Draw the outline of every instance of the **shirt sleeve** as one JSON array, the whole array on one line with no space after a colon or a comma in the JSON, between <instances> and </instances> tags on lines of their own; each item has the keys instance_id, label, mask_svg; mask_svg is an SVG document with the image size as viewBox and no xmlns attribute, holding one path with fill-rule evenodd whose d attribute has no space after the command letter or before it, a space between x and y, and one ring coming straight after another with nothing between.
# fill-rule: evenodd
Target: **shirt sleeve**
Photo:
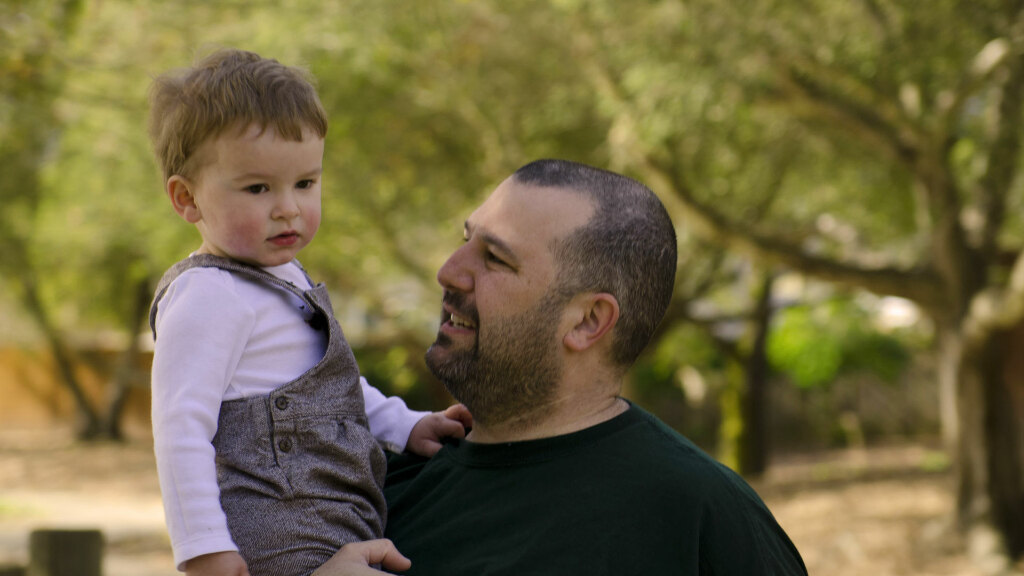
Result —
<instances>
[{"instance_id":1,"label":"shirt sleeve","mask_svg":"<svg viewBox=\"0 0 1024 576\"><path fill-rule=\"evenodd\" d=\"M800 555L795 546L760 498L748 484L731 471L724 471L714 494L705 504L702 516L700 546L700 575L739 574L754 576L807 576L807 570Z\"/></svg>"},{"instance_id":2,"label":"shirt sleeve","mask_svg":"<svg viewBox=\"0 0 1024 576\"><path fill-rule=\"evenodd\" d=\"M367 382L364 377L360 377L365 407L371 433L384 449L396 453L402 453L405 449L411 430L420 419L431 413L424 411L415 411L408 408L402 399L396 396L387 397L381 392Z\"/></svg>"},{"instance_id":3,"label":"shirt sleeve","mask_svg":"<svg viewBox=\"0 0 1024 576\"><path fill-rule=\"evenodd\" d=\"M233 291L233 279L225 271L189 270L173 281L158 305L152 378L154 447L167 524L175 561L180 571L185 561L207 553L237 550L228 530L226 517L220 505L212 440L216 432L221 401L241 356L255 320L254 314Z\"/></svg>"}]
</instances>

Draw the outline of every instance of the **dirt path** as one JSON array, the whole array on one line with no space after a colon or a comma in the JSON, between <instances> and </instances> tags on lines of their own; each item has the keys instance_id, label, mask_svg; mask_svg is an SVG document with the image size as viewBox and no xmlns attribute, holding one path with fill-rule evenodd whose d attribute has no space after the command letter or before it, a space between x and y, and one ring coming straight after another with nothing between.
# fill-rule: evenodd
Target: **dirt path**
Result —
<instances>
[{"instance_id":1,"label":"dirt path","mask_svg":"<svg viewBox=\"0 0 1024 576\"><path fill-rule=\"evenodd\" d=\"M33 432L5 432L0 434L0 564L7 562L26 563L28 534L34 528L98 528L104 531L105 543L104 576L174 576L178 574L170 557L169 545L163 525L163 514L150 444L146 442L76 444L67 431Z\"/></svg>"},{"instance_id":2,"label":"dirt path","mask_svg":"<svg viewBox=\"0 0 1024 576\"><path fill-rule=\"evenodd\" d=\"M754 483L802 553L811 575L848 576L982 576L982 572L968 562L959 539L951 528L952 510L952 480L944 465L945 458L938 452L915 446L830 453L803 461L791 461L773 468L765 481Z\"/></svg>"},{"instance_id":3,"label":"dirt path","mask_svg":"<svg viewBox=\"0 0 1024 576\"><path fill-rule=\"evenodd\" d=\"M754 483L802 553L812 576L983 576L967 562L959 543L947 528L952 504L950 478L942 469L942 455L924 448L911 446L858 452L844 452L779 463L764 480ZM79 527L103 529L106 541L105 576L175 576L163 521L150 443L140 439L125 444L75 444L66 432L0 432L0 562L26 562L28 531L40 527Z\"/></svg>"}]
</instances>

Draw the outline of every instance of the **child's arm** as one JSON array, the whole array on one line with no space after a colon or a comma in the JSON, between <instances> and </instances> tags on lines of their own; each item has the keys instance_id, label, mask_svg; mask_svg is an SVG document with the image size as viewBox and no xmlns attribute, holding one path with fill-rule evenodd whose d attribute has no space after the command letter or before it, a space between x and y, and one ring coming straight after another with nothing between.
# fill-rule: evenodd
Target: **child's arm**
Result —
<instances>
[{"instance_id":1,"label":"child's arm","mask_svg":"<svg viewBox=\"0 0 1024 576\"><path fill-rule=\"evenodd\" d=\"M430 412L410 410L400 396L392 396L388 397L367 382L364 378L360 377L360 381L364 399L364 403L370 430L375 439L389 452L400 453L405 451L412 429L422 418L430 414Z\"/></svg>"},{"instance_id":2,"label":"child's arm","mask_svg":"<svg viewBox=\"0 0 1024 576\"><path fill-rule=\"evenodd\" d=\"M443 412L434 413L410 410L402 399L396 396L387 397L360 377L370 430L376 440L390 452L399 453L406 451L428 457L440 450L440 439L444 437L454 437L461 438L465 436L465 428L471 427L472 420L468 411L461 405L454 406Z\"/></svg>"},{"instance_id":3,"label":"child's arm","mask_svg":"<svg viewBox=\"0 0 1024 576\"><path fill-rule=\"evenodd\" d=\"M152 381L154 446L168 529L176 564L180 567L187 561L202 555L237 550L228 530L227 520L220 504L212 439L217 431L219 410L228 379L243 350L237 335L249 333L252 314L239 309L239 299L216 284L217 274L199 273L187 272L174 281L159 304Z\"/></svg>"},{"instance_id":4,"label":"child's arm","mask_svg":"<svg viewBox=\"0 0 1024 576\"><path fill-rule=\"evenodd\" d=\"M429 414L420 419L410 433L406 449L410 452L427 457L433 456L442 447L441 439L446 437L465 438L466 430L472 427L472 416L466 407L461 404L455 404L444 411Z\"/></svg>"},{"instance_id":5,"label":"child's arm","mask_svg":"<svg viewBox=\"0 0 1024 576\"><path fill-rule=\"evenodd\" d=\"M199 556L186 562L185 567L186 576L250 576L247 566L243 558L236 552L220 552Z\"/></svg>"}]
</instances>

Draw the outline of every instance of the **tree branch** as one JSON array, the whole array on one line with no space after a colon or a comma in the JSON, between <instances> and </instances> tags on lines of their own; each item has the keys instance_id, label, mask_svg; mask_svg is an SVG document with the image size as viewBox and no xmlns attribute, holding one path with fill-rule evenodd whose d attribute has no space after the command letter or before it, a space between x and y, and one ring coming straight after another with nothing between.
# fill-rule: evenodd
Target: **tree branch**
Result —
<instances>
[{"instance_id":1,"label":"tree branch","mask_svg":"<svg viewBox=\"0 0 1024 576\"><path fill-rule=\"evenodd\" d=\"M773 60L780 89L794 102L787 107L797 117L821 118L831 125L837 123L851 130L853 135L872 148L882 146L892 158L901 162L911 171L916 171L916 161L922 151L922 142L928 141L921 129L906 117L901 108L858 79L822 65L810 58L787 53L775 55Z\"/></svg>"},{"instance_id":2,"label":"tree branch","mask_svg":"<svg viewBox=\"0 0 1024 576\"><path fill-rule=\"evenodd\" d=\"M885 11L877 0L859 0L866 12L879 31L885 45L892 46L894 36L892 32L893 27L890 18L886 15Z\"/></svg>"},{"instance_id":3,"label":"tree branch","mask_svg":"<svg viewBox=\"0 0 1024 576\"><path fill-rule=\"evenodd\" d=\"M995 133L991 145L986 171L979 180L979 190L981 197L981 208L984 216L981 241L981 251L988 257L996 252L997 235L1003 224L1005 213L1006 196L1018 173L1021 147L1022 103L1024 96L1024 9L1022 7L1010 29L1010 57L1005 58L1006 78L1002 86L995 124Z\"/></svg>"},{"instance_id":4,"label":"tree branch","mask_svg":"<svg viewBox=\"0 0 1024 576\"><path fill-rule=\"evenodd\" d=\"M598 92L614 103L617 111L608 142L620 153L620 161L637 169L642 178L661 198L671 213L681 216L699 237L765 262L780 265L821 279L860 287L875 293L899 296L916 302L925 308L940 309L946 305L937 274L931 269L901 269L893 267L862 267L804 253L799 244L782 239L782 234L767 234L752 230L749 225L732 221L697 200L688 185L672 171L659 167L647 147L641 143L636 130L637 123L622 92L610 74L594 56L594 43L584 31L576 39L577 53L581 64ZM837 105L837 110L847 115L864 114L866 118L876 118L862 122L867 129L883 134L904 133L904 126L894 126L886 119L854 103Z\"/></svg>"},{"instance_id":5,"label":"tree branch","mask_svg":"<svg viewBox=\"0 0 1024 576\"><path fill-rule=\"evenodd\" d=\"M964 322L963 330L969 344L977 344L984 341L993 332L1010 328L1024 320L1024 251L1022 251L1015 262L1007 285L1001 288L991 287L975 295L970 304L968 315Z\"/></svg>"},{"instance_id":6,"label":"tree branch","mask_svg":"<svg viewBox=\"0 0 1024 576\"><path fill-rule=\"evenodd\" d=\"M984 87L994 73L1010 55L1010 43L1004 38L996 38L989 42L979 51L963 74L956 88L945 98L940 99L937 109L939 115L942 134L947 135L955 133L956 125L960 122L964 107L971 97Z\"/></svg>"},{"instance_id":7,"label":"tree branch","mask_svg":"<svg viewBox=\"0 0 1024 576\"><path fill-rule=\"evenodd\" d=\"M943 306L944 301L935 272L928 269L903 269L892 267L862 267L804 253L800 246L780 239L779 235L773 235L751 230L749 226L729 221L726 217L699 202L685 186L680 186L664 171L645 161L640 168L644 180L663 198L674 198L671 204L677 214L681 215L693 231L703 238L763 261L783 266L820 279L857 286L876 293L898 296L912 300L927 308Z\"/></svg>"}]
</instances>

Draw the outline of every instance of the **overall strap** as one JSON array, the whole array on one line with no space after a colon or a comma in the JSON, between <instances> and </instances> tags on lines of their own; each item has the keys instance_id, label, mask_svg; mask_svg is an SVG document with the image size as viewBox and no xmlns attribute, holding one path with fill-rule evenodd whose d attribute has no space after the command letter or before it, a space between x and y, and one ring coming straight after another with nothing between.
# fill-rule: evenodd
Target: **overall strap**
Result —
<instances>
[{"instance_id":1,"label":"overall strap","mask_svg":"<svg viewBox=\"0 0 1024 576\"><path fill-rule=\"evenodd\" d=\"M150 308L149 323L155 340L156 336L155 324L158 304L170 285L176 278L189 269L214 267L244 276L254 280L263 282L282 290L292 293L309 305L311 311L319 312L320 308L305 291L291 282L282 279L260 268L231 259L210 254L196 254L178 262L165 273L158 284L155 296ZM297 264L311 286L315 285L303 267L296 261L292 261Z\"/></svg>"}]
</instances>

